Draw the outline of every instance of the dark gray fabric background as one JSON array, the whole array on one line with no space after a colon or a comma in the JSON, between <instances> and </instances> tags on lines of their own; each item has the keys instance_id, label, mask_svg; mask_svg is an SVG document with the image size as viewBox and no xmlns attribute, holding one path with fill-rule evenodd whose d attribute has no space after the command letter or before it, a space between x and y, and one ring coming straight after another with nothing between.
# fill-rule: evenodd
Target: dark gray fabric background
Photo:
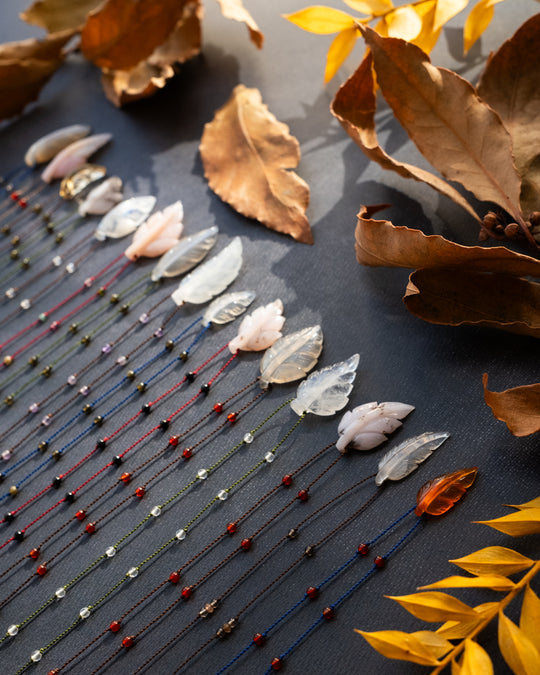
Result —
<instances>
[{"instance_id":1,"label":"dark gray fabric background","mask_svg":"<svg viewBox=\"0 0 540 675\"><path fill-rule=\"evenodd\" d=\"M279 17L308 3L282 1L245 2L267 37L261 53L248 40L245 27L222 18L216 5L207 2L203 55L186 64L178 77L154 98L117 111L102 95L98 71L74 54L45 89L37 105L0 130L2 172L20 161L27 146L40 135L69 123L88 122L96 132L112 131L115 141L98 156L111 173L123 177L126 196L155 193L160 208L179 198L184 203L186 235L216 223L220 229L217 251L236 235L242 236L246 261L233 290L255 289L261 304L279 297L285 304L286 333L320 322L326 338L320 365L325 367L358 351L361 357L350 406L368 401L398 400L417 407L385 448L365 454L351 453L316 486L307 504L297 503L255 542L253 550L214 575L191 598L154 625L137 646L110 665L108 673L129 673L161 646L303 516L374 469L382 453L394 443L427 430L448 430L452 438L404 482L388 486L372 507L251 607L230 639L207 647L186 670L211 675L301 596L307 586L322 580L352 554L359 542L373 537L412 504L422 483L447 471L478 465L478 480L464 500L444 518L430 520L389 564L341 606L334 621L321 626L290 655L285 673L363 673L408 674L428 672L420 666L383 659L352 628L418 630L425 626L384 596L405 594L456 571L447 561L488 545L508 545L536 558L538 552L537 536L515 540L472 522L507 513L503 504L524 502L538 495L538 437L515 439L483 403L481 376L488 371L493 390L538 381L538 344L531 338L474 328L456 329L425 324L408 314L401 301L408 271L361 268L353 255L355 216L361 203L392 203L386 214L396 224L413 226L466 243L476 242L476 227L459 208L425 187L384 173L366 159L328 112L336 88L351 72L363 53L360 45L329 87L321 85L328 39L307 34ZM298 173L310 184L314 247L298 244L238 215L207 188L197 147L204 126L238 83L259 88L271 111L289 126L303 148ZM0 649L3 671L11 674L73 621L81 607L92 602L187 521L222 488L232 483L283 436L297 418L287 408L210 478L149 523L109 561L73 587L63 601L52 606ZM184 542L165 551L52 650L31 671L41 674L63 663L134 602L208 542L285 474L336 437L338 417L321 419L311 416L284 445L273 465L259 470L225 503L211 508ZM47 576L35 580L0 613L0 632L22 619L145 516L153 505L163 502L201 469L217 459L297 388L278 385L244 420L203 447L190 463L165 473L142 502L128 504L91 538L85 538L60 558ZM371 484L354 492L312 523L297 541L282 547L226 601L216 617L195 626L146 672L168 673L295 558L305 545L322 537L373 493ZM485 57L538 8L534 1L497 5L493 24L465 60L461 55L461 18L445 28L432 58L435 64L450 67L474 80ZM319 614L370 567L370 560L360 560L328 586L319 599L289 616L263 649L254 649L235 664L234 673L261 673ZM79 485L113 455L123 451L149 427L181 405L204 380L202 375L190 391L184 386L148 418L139 419L68 479L59 492L50 492L26 509L11 526L1 525L2 543L15 527L29 522L70 488ZM99 433L92 433L70 449L61 462L34 476L15 501L5 502L1 509L15 508L90 451L96 438L117 428L123 421L182 377L182 365L155 381L150 391L119 410ZM130 316L102 332L86 351L81 349L48 380L39 380L11 409L0 409L0 424L5 429L36 400L99 352L102 344L120 334L155 299L142 301ZM127 246L122 241L105 243L64 283L55 287L28 312L0 326L2 341L54 304ZM90 673L119 643L119 636L136 632L176 598L180 588L168 586L130 618L121 634L105 636L71 672ZM170 429L179 434L211 406L256 377L259 355L244 355L217 384L207 400L194 404ZM293 492L280 491L255 512L235 538L213 549L184 575L184 583L193 582L276 511ZM0 552L2 570L64 521L69 509L64 505L31 529L23 544L12 543ZM422 161L390 114L380 113L381 137L389 151L408 161ZM26 2L2 3L0 37L2 41L40 34L15 17ZM211 332L193 353L189 365L196 367L235 334L235 324ZM158 325L174 305L168 301L145 329L135 331L114 359ZM123 466L135 466L164 444L158 435L140 447ZM114 478L113 470L81 493L76 506L88 504ZM497 652L495 630L489 629L479 640L494 656L497 674L509 672ZM32 561L1 581L1 597L5 597L35 566ZM128 271L115 287L121 290L154 264L148 261ZM62 446L88 425L86 417L53 443L50 450ZM475 604L493 599L490 592L457 591L458 597ZM200 310L190 307L169 328L173 336ZM404 523L373 552L386 552L408 528ZM311 480L327 463L323 458L296 482L296 490ZM131 390L125 385L95 411L107 411ZM79 401L59 416L49 434L78 411ZM31 451L44 436L41 430L23 444L17 452ZM17 442L29 428L24 427L2 442L2 450ZM94 398L117 382L114 373L92 392ZM70 236L66 248L95 225L89 222ZM99 510L101 514L127 492L118 489ZM34 458L11 476L20 479L38 463ZM173 280L156 292L159 298L177 287ZM134 365L155 353L160 345L152 344ZM187 441L194 442L212 428L210 423ZM3 301L0 311L6 317L13 306ZM151 375L167 362L163 359L148 369ZM49 547L49 555L62 548L60 539ZM68 398L58 396L52 404L55 408Z\"/></svg>"}]
</instances>

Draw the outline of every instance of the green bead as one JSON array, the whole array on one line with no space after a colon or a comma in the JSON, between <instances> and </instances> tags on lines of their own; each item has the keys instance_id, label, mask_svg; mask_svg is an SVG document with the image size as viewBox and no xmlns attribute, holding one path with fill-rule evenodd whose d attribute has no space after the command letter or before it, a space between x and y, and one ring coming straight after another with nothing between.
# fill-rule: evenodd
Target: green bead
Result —
<instances>
[{"instance_id":1,"label":"green bead","mask_svg":"<svg viewBox=\"0 0 540 675\"><path fill-rule=\"evenodd\" d=\"M19 257L19 253L18 249L12 249L10 253L10 258L13 260L17 260Z\"/></svg>"},{"instance_id":2,"label":"green bead","mask_svg":"<svg viewBox=\"0 0 540 675\"><path fill-rule=\"evenodd\" d=\"M105 296L106 292L106 288L102 287L100 287L97 292L97 294L100 298L101 297Z\"/></svg>"},{"instance_id":3,"label":"green bead","mask_svg":"<svg viewBox=\"0 0 540 675\"><path fill-rule=\"evenodd\" d=\"M7 226L3 226L0 231L4 235L9 235L11 232L11 227L6 225Z\"/></svg>"},{"instance_id":4,"label":"green bead","mask_svg":"<svg viewBox=\"0 0 540 675\"><path fill-rule=\"evenodd\" d=\"M119 310L121 314L126 315L129 313L129 308L130 310L129 304L125 304L121 306L120 310Z\"/></svg>"},{"instance_id":5,"label":"green bead","mask_svg":"<svg viewBox=\"0 0 540 675\"><path fill-rule=\"evenodd\" d=\"M41 375L47 378L52 374L53 369L52 365L48 365L41 371Z\"/></svg>"},{"instance_id":6,"label":"green bead","mask_svg":"<svg viewBox=\"0 0 540 675\"><path fill-rule=\"evenodd\" d=\"M55 224L51 222L49 222L43 221L46 222L46 229L47 233L51 234L54 232L55 228Z\"/></svg>"},{"instance_id":7,"label":"green bead","mask_svg":"<svg viewBox=\"0 0 540 675\"><path fill-rule=\"evenodd\" d=\"M42 323L44 323L47 319L47 314L43 313L40 313L38 317L38 320Z\"/></svg>"},{"instance_id":8,"label":"green bead","mask_svg":"<svg viewBox=\"0 0 540 675\"><path fill-rule=\"evenodd\" d=\"M30 258L26 257L21 261L20 265L21 269L25 270L28 269L29 269L31 262Z\"/></svg>"},{"instance_id":9,"label":"green bead","mask_svg":"<svg viewBox=\"0 0 540 675\"><path fill-rule=\"evenodd\" d=\"M12 406L14 402L14 396L13 394L9 394L4 400L4 404L8 406Z\"/></svg>"},{"instance_id":10,"label":"green bead","mask_svg":"<svg viewBox=\"0 0 540 675\"><path fill-rule=\"evenodd\" d=\"M117 305L120 300L120 296L116 293L111 296L109 301L111 305Z\"/></svg>"},{"instance_id":11,"label":"green bead","mask_svg":"<svg viewBox=\"0 0 540 675\"><path fill-rule=\"evenodd\" d=\"M74 324L71 324L68 330L69 330L69 333L74 334L76 334L78 331L78 324L76 323L72 323Z\"/></svg>"},{"instance_id":12,"label":"green bead","mask_svg":"<svg viewBox=\"0 0 540 675\"><path fill-rule=\"evenodd\" d=\"M28 365L31 365L29 366L34 367L38 364L39 360L39 356L37 355L33 355L28 361Z\"/></svg>"},{"instance_id":13,"label":"green bead","mask_svg":"<svg viewBox=\"0 0 540 675\"><path fill-rule=\"evenodd\" d=\"M57 234L55 238L55 243L57 244L61 244L64 240L64 234L61 232Z\"/></svg>"},{"instance_id":14,"label":"green bead","mask_svg":"<svg viewBox=\"0 0 540 675\"><path fill-rule=\"evenodd\" d=\"M91 340L91 336L90 335L86 335L80 340L80 344L84 346L88 346L90 344Z\"/></svg>"}]
</instances>

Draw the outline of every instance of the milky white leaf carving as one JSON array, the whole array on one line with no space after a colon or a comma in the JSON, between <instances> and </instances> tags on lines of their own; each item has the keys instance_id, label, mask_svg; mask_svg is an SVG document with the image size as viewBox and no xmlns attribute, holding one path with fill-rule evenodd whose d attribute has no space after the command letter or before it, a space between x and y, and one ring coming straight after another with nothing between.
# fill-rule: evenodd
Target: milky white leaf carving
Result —
<instances>
[{"instance_id":1,"label":"milky white leaf carving","mask_svg":"<svg viewBox=\"0 0 540 675\"><path fill-rule=\"evenodd\" d=\"M308 411L317 415L326 416L331 415L344 407L348 402L348 396L352 389L352 384L356 376L356 370L359 360L359 354L354 354L347 360L314 372L303 382L299 385L296 398L291 402L291 407L299 416Z\"/></svg>"},{"instance_id":2,"label":"milky white leaf carving","mask_svg":"<svg viewBox=\"0 0 540 675\"><path fill-rule=\"evenodd\" d=\"M360 450L370 450L387 440L386 434L391 433L401 426L400 420L414 410L414 406L397 402L386 402L379 404L375 402L370 402L357 407L345 413L338 427L339 439L336 446L340 452L344 452L348 447Z\"/></svg>"},{"instance_id":3,"label":"milky white leaf carving","mask_svg":"<svg viewBox=\"0 0 540 675\"><path fill-rule=\"evenodd\" d=\"M229 349L234 355L238 350L249 351L259 351L269 348L282 334L280 331L285 321L285 317L282 316L283 308L282 300L277 299L273 302L265 306L257 308L254 312L244 318L239 328L237 336L229 342Z\"/></svg>"},{"instance_id":4,"label":"milky white leaf carving","mask_svg":"<svg viewBox=\"0 0 540 675\"><path fill-rule=\"evenodd\" d=\"M182 239L161 257L157 264L152 271L152 281L156 281L163 277L173 277L185 273L197 265L207 254L216 243L218 231L218 227L214 226Z\"/></svg>"},{"instance_id":5,"label":"milky white leaf carving","mask_svg":"<svg viewBox=\"0 0 540 675\"><path fill-rule=\"evenodd\" d=\"M223 291L235 280L242 266L242 244L239 237L235 237L229 245L218 254L198 267L183 279L177 289L171 296L172 300L179 306L186 302L197 304L205 303Z\"/></svg>"},{"instance_id":6,"label":"milky white leaf carving","mask_svg":"<svg viewBox=\"0 0 540 675\"><path fill-rule=\"evenodd\" d=\"M48 161L53 158L56 154L72 143L85 137L91 132L90 126L77 124L68 126L54 131L40 138L29 147L25 155L24 160L27 165L31 167Z\"/></svg>"},{"instance_id":7,"label":"milky white leaf carving","mask_svg":"<svg viewBox=\"0 0 540 675\"><path fill-rule=\"evenodd\" d=\"M238 316L243 313L256 297L256 293L252 291L242 291L222 295L215 299L208 307L203 316L203 325L207 326L211 323L218 324L224 324L233 320Z\"/></svg>"},{"instance_id":8,"label":"milky white leaf carving","mask_svg":"<svg viewBox=\"0 0 540 675\"><path fill-rule=\"evenodd\" d=\"M303 378L315 365L322 350L323 342L323 334L320 326L315 326L306 328L285 336L276 341L265 353L261 362L261 374L260 378L262 385L266 386L270 383L282 383L291 382Z\"/></svg>"},{"instance_id":9,"label":"milky white leaf carving","mask_svg":"<svg viewBox=\"0 0 540 675\"><path fill-rule=\"evenodd\" d=\"M105 215L99 224L95 234L96 238L101 241L107 238L121 238L134 232L146 219L154 207L156 200L155 196L148 195L128 199L121 202Z\"/></svg>"},{"instance_id":10,"label":"milky white leaf carving","mask_svg":"<svg viewBox=\"0 0 540 675\"><path fill-rule=\"evenodd\" d=\"M378 466L378 472L375 481L379 487L385 480L392 480L396 481L405 477L414 471L418 465L430 456L450 435L448 432L427 432L407 440L397 446L384 455Z\"/></svg>"},{"instance_id":11,"label":"milky white leaf carving","mask_svg":"<svg viewBox=\"0 0 540 675\"><path fill-rule=\"evenodd\" d=\"M141 257L156 257L162 255L178 242L183 230L183 217L184 213L182 204L179 200L160 211L155 213L137 229L133 237L132 244L126 249L125 254L128 259L135 260Z\"/></svg>"},{"instance_id":12,"label":"milky white leaf carving","mask_svg":"<svg viewBox=\"0 0 540 675\"><path fill-rule=\"evenodd\" d=\"M78 211L80 216L93 215L103 215L110 211L115 205L122 201L123 196L122 191L122 180L116 176L112 176L91 190L85 199L79 206Z\"/></svg>"},{"instance_id":13,"label":"milky white leaf carving","mask_svg":"<svg viewBox=\"0 0 540 675\"><path fill-rule=\"evenodd\" d=\"M83 138L70 144L59 152L46 167L41 176L46 183L50 183L54 179L61 178L75 171L84 165L89 157L106 144L112 139L112 134L105 133L91 136L87 138Z\"/></svg>"}]
</instances>

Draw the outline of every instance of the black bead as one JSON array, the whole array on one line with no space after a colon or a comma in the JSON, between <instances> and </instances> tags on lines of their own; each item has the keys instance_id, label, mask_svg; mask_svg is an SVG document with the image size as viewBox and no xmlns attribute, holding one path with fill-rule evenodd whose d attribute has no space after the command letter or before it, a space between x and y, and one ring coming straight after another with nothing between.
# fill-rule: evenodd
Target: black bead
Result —
<instances>
[{"instance_id":1,"label":"black bead","mask_svg":"<svg viewBox=\"0 0 540 675\"><path fill-rule=\"evenodd\" d=\"M29 269L31 261L30 262L30 258L26 257L21 261L20 267L25 270L28 269Z\"/></svg>"},{"instance_id":2,"label":"black bead","mask_svg":"<svg viewBox=\"0 0 540 675\"><path fill-rule=\"evenodd\" d=\"M188 372L185 376L185 377L188 382L192 382L195 380L196 376L197 375L193 372Z\"/></svg>"},{"instance_id":3,"label":"black bead","mask_svg":"<svg viewBox=\"0 0 540 675\"><path fill-rule=\"evenodd\" d=\"M206 395L209 393L210 389L210 384L206 383L201 386L200 391L202 394Z\"/></svg>"},{"instance_id":4,"label":"black bead","mask_svg":"<svg viewBox=\"0 0 540 675\"><path fill-rule=\"evenodd\" d=\"M129 304L125 304L121 306L120 310L119 310L122 315L126 315L128 314L130 309Z\"/></svg>"},{"instance_id":5,"label":"black bead","mask_svg":"<svg viewBox=\"0 0 540 675\"><path fill-rule=\"evenodd\" d=\"M45 452L48 448L49 447L49 443L46 441L41 441L38 446L38 447L41 452Z\"/></svg>"},{"instance_id":6,"label":"black bead","mask_svg":"<svg viewBox=\"0 0 540 675\"><path fill-rule=\"evenodd\" d=\"M17 531L13 536L13 538L17 541L23 541L24 537L24 531Z\"/></svg>"},{"instance_id":7,"label":"black bead","mask_svg":"<svg viewBox=\"0 0 540 675\"><path fill-rule=\"evenodd\" d=\"M99 439L96 444L97 448L100 450L102 450L106 448L106 444L107 444L105 439Z\"/></svg>"},{"instance_id":8,"label":"black bead","mask_svg":"<svg viewBox=\"0 0 540 675\"><path fill-rule=\"evenodd\" d=\"M35 367L38 363L39 362L39 358L37 355L33 355L28 361L28 365L32 366L30 367Z\"/></svg>"},{"instance_id":9,"label":"black bead","mask_svg":"<svg viewBox=\"0 0 540 675\"><path fill-rule=\"evenodd\" d=\"M165 420L161 420L159 424L160 428L162 431L166 431L169 427L170 423L169 420L163 419Z\"/></svg>"},{"instance_id":10,"label":"black bead","mask_svg":"<svg viewBox=\"0 0 540 675\"><path fill-rule=\"evenodd\" d=\"M61 232L60 232L56 235L55 239L55 243L57 244L61 244L63 242L64 238L64 234Z\"/></svg>"},{"instance_id":11,"label":"black bead","mask_svg":"<svg viewBox=\"0 0 540 675\"><path fill-rule=\"evenodd\" d=\"M120 296L117 294L112 294L109 300L110 304L115 305L120 301Z\"/></svg>"},{"instance_id":12,"label":"black bead","mask_svg":"<svg viewBox=\"0 0 540 675\"><path fill-rule=\"evenodd\" d=\"M122 457L118 456L113 457L112 461L115 466L119 466L121 465L123 461Z\"/></svg>"},{"instance_id":13,"label":"black bead","mask_svg":"<svg viewBox=\"0 0 540 675\"><path fill-rule=\"evenodd\" d=\"M55 223L46 221L46 217L47 218L51 217L47 215L48 216L43 216L43 220L46 224L46 230L48 234L52 234L54 232L55 228Z\"/></svg>"},{"instance_id":14,"label":"black bead","mask_svg":"<svg viewBox=\"0 0 540 675\"><path fill-rule=\"evenodd\" d=\"M13 512L9 512L5 514L4 518L5 522L12 523L15 518L15 514L11 513Z\"/></svg>"},{"instance_id":15,"label":"black bead","mask_svg":"<svg viewBox=\"0 0 540 675\"><path fill-rule=\"evenodd\" d=\"M104 421L102 416L100 415L99 415L95 417L93 421L93 424L98 427L102 426L103 422Z\"/></svg>"},{"instance_id":16,"label":"black bead","mask_svg":"<svg viewBox=\"0 0 540 675\"><path fill-rule=\"evenodd\" d=\"M11 228L8 226L3 226L0 231L1 231L3 235L9 235L11 231Z\"/></svg>"},{"instance_id":17,"label":"black bead","mask_svg":"<svg viewBox=\"0 0 540 675\"><path fill-rule=\"evenodd\" d=\"M41 375L47 378L52 374L53 369L52 365L48 365L41 371Z\"/></svg>"},{"instance_id":18,"label":"black bead","mask_svg":"<svg viewBox=\"0 0 540 675\"><path fill-rule=\"evenodd\" d=\"M150 413L152 410L152 408L150 404L144 404L141 408L141 413L145 414L146 415L150 414Z\"/></svg>"},{"instance_id":19,"label":"black bead","mask_svg":"<svg viewBox=\"0 0 540 675\"><path fill-rule=\"evenodd\" d=\"M179 355L179 357L178 358L184 362L186 362L188 359L189 355L187 351L182 351Z\"/></svg>"},{"instance_id":20,"label":"black bead","mask_svg":"<svg viewBox=\"0 0 540 675\"><path fill-rule=\"evenodd\" d=\"M62 482L62 478L60 476L56 476L53 480L52 482L52 486L55 488L59 488Z\"/></svg>"},{"instance_id":21,"label":"black bead","mask_svg":"<svg viewBox=\"0 0 540 675\"><path fill-rule=\"evenodd\" d=\"M56 450L51 453L52 458L56 460L57 461L61 459L63 453L59 450Z\"/></svg>"},{"instance_id":22,"label":"black bead","mask_svg":"<svg viewBox=\"0 0 540 675\"><path fill-rule=\"evenodd\" d=\"M75 501L76 497L74 492L67 492L65 496L65 500L66 502L71 504L72 503Z\"/></svg>"},{"instance_id":23,"label":"black bead","mask_svg":"<svg viewBox=\"0 0 540 675\"><path fill-rule=\"evenodd\" d=\"M106 288L104 287L100 287L97 292L97 294L100 298L101 297L105 296L106 292Z\"/></svg>"},{"instance_id":24,"label":"black bead","mask_svg":"<svg viewBox=\"0 0 540 675\"><path fill-rule=\"evenodd\" d=\"M169 352L173 350L175 345L174 346L174 341L169 339L169 340L166 341L165 346L165 347Z\"/></svg>"},{"instance_id":25,"label":"black bead","mask_svg":"<svg viewBox=\"0 0 540 675\"><path fill-rule=\"evenodd\" d=\"M0 473L0 483L2 483L5 479L5 475L2 473Z\"/></svg>"},{"instance_id":26,"label":"black bead","mask_svg":"<svg viewBox=\"0 0 540 675\"><path fill-rule=\"evenodd\" d=\"M93 410L93 408L91 404L85 404L82 409L83 412L87 415L89 415Z\"/></svg>"},{"instance_id":27,"label":"black bead","mask_svg":"<svg viewBox=\"0 0 540 675\"><path fill-rule=\"evenodd\" d=\"M86 335L81 338L80 343L83 346L88 346L91 342L91 337L90 335Z\"/></svg>"},{"instance_id":28,"label":"black bead","mask_svg":"<svg viewBox=\"0 0 540 675\"><path fill-rule=\"evenodd\" d=\"M76 323L72 323L74 324L71 324L68 330L70 334L76 334L78 331L78 324Z\"/></svg>"}]
</instances>

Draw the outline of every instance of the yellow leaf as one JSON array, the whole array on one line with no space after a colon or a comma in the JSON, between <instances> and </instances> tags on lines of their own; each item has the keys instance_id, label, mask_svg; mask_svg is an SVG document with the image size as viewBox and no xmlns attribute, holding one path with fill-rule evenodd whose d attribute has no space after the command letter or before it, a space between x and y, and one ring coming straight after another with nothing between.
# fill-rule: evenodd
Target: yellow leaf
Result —
<instances>
[{"instance_id":1,"label":"yellow leaf","mask_svg":"<svg viewBox=\"0 0 540 675\"><path fill-rule=\"evenodd\" d=\"M496 602L490 602L479 605L474 608L479 617L476 620L463 622L451 621L446 622L435 632L449 640L456 639L462 639L468 636L490 613L494 616L500 604Z\"/></svg>"},{"instance_id":2,"label":"yellow leaf","mask_svg":"<svg viewBox=\"0 0 540 675\"><path fill-rule=\"evenodd\" d=\"M355 629L371 646L384 656L388 658L409 661L422 665L437 665L438 662L425 648L420 640L412 635L405 632L388 630L389 631L366 632Z\"/></svg>"},{"instance_id":3,"label":"yellow leaf","mask_svg":"<svg viewBox=\"0 0 540 675\"><path fill-rule=\"evenodd\" d=\"M495 519L487 521L473 521L475 522L487 525L506 534L513 536L520 536L540 532L540 507L526 509Z\"/></svg>"},{"instance_id":4,"label":"yellow leaf","mask_svg":"<svg viewBox=\"0 0 540 675\"><path fill-rule=\"evenodd\" d=\"M440 658L449 652L453 647L452 643L437 633L430 631L417 631L410 634L419 640L427 651L436 659Z\"/></svg>"},{"instance_id":5,"label":"yellow leaf","mask_svg":"<svg viewBox=\"0 0 540 675\"><path fill-rule=\"evenodd\" d=\"M540 600L528 584L524 593L520 619L520 628L534 645L540 654Z\"/></svg>"},{"instance_id":6,"label":"yellow leaf","mask_svg":"<svg viewBox=\"0 0 540 675\"><path fill-rule=\"evenodd\" d=\"M361 13L369 15L377 16L385 13L392 9L393 5L391 0L344 0L345 3L353 9Z\"/></svg>"},{"instance_id":7,"label":"yellow leaf","mask_svg":"<svg viewBox=\"0 0 540 675\"><path fill-rule=\"evenodd\" d=\"M484 548L460 559L448 561L475 575L498 575L507 576L523 570L527 569L533 565L534 561L511 549L498 546Z\"/></svg>"},{"instance_id":8,"label":"yellow leaf","mask_svg":"<svg viewBox=\"0 0 540 675\"><path fill-rule=\"evenodd\" d=\"M503 0L480 0L471 11L465 23L464 30L464 51L467 52L487 28L493 17L494 13L494 6Z\"/></svg>"},{"instance_id":9,"label":"yellow leaf","mask_svg":"<svg viewBox=\"0 0 540 675\"><path fill-rule=\"evenodd\" d=\"M462 671L460 666L456 661L452 660L451 663L451 675L461 675Z\"/></svg>"},{"instance_id":10,"label":"yellow leaf","mask_svg":"<svg viewBox=\"0 0 540 675\"><path fill-rule=\"evenodd\" d=\"M328 52L324 79L325 83L330 81L337 72L339 68L351 52L356 42L358 35L357 29L354 25L340 32L333 41Z\"/></svg>"},{"instance_id":11,"label":"yellow leaf","mask_svg":"<svg viewBox=\"0 0 540 675\"><path fill-rule=\"evenodd\" d=\"M486 575L478 577L451 576L428 585L418 587L418 590L434 589L439 588L468 588L472 587L479 588L489 588L496 591L508 591L515 587L515 584L504 576L496 575Z\"/></svg>"},{"instance_id":12,"label":"yellow leaf","mask_svg":"<svg viewBox=\"0 0 540 675\"><path fill-rule=\"evenodd\" d=\"M414 8L408 6L399 7L399 8L385 16L383 20L386 24L386 36L396 38L400 38L408 41L412 41L419 35L422 28L422 20Z\"/></svg>"},{"instance_id":13,"label":"yellow leaf","mask_svg":"<svg viewBox=\"0 0 540 675\"><path fill-rule=\"evenodd\" d=\"M355 19L351 16L339 10L322 6L312 6L291 14L282 15L287 19L299 27L307 31L318 34L330 34L340 32L355 25Z\"/></svg>"},{"instance_id":14,"label":"yellow leaf","mask_svg":"<svg viewBox=\"0 0 540 675\"><path fill-rule=\"evenodd\" d=\"M434 29L435 14L437 6L437 0L431 0L420 4L416 7L416 11L420 17L422 22L422 29L415 39L410 41L427 53L430 53L438 40L441 30L440 28L436 30Z\"/></svg>"},{"instance_id":15,"label":"yellow leaf","mask_svg":"<svg viewBox=\"0 0 540 675\"><path fill-rule=\"evenodd\" d=\"M501 612L499 614L499 623L498 638L500 650L506 662L516 675L538 675L540 672L540 656L536 648L523 631Z\"/></svg>"},{"instance_id":16,"label":"yellow leaf","mask_svg":"<svg viewBox=\"0 0 540 675\"><path fill-rule=\"evenodd\" d=\"M443 26L446 23L464 9L468 4L468 0L437 0L434 21L434 30L440 30Z\"/></svg>"},{"instance_id":17,"label":"yellow leaf","mask_svg":"<svg viewBox=\"0 0 540 675\"><path fill-rule=\"evenodd\" d=\"M490 658L487 652L477 643L470 639L466 639L463 659L461 667L461 675L493 675L493 666Z\"/></svg>"},{"instance_id":18,"label":"yellow leaf","mask_svg":"<svg viewBox=\"0 0 540 675\"><path fill-rule=\"evenodd\" d=\"M538 497L528 502L516 505L510 504L506 506L508 506L521 510L525 509L534 508L540 508L540 497Z\"/></svg>"},{"instance_id":19,"label":"yellow leaf","mask_svg":"<svg viewBox=\"0 0 540 675\"><path fill-rule=\"evenodd\" d=\"M476 617L475 610L459 600L447 594L438 592L427 592L401 596L385 596L397 601L400 604L410 613L414 616L423 620L432 622L443 621L450 619L464 621Z\"/></svg>"}]
</instances>

